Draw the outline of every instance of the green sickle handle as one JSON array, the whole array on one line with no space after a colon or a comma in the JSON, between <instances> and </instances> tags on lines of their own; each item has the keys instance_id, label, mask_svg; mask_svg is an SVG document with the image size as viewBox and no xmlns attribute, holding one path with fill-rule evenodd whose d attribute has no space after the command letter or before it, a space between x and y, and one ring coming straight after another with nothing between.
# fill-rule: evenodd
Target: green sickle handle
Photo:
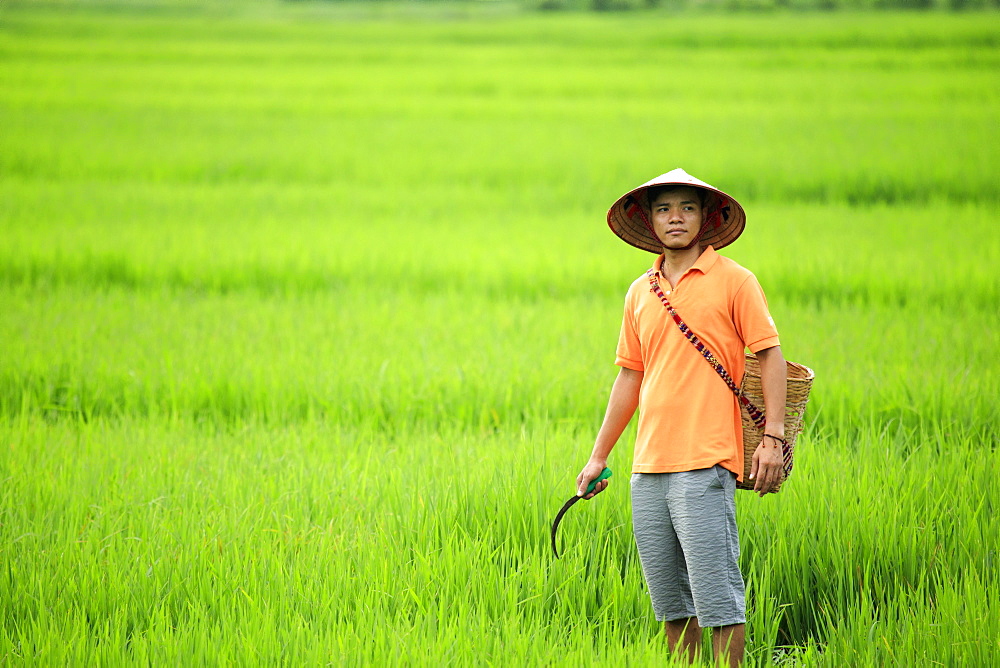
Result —
<instances>
[{"instance_id":1,"label":"green sickle handle","mask_svg":"<svg viewBox=\"0 0 1000 668\"><path fill-rule=\"evenodd\" d=\"M590 482L584 494L584 496L593 492L596 486L599 481L604 480L612 476L612 472L610 468L605 467L599 476L595 479Z\"/></svg>"}]
</instances>

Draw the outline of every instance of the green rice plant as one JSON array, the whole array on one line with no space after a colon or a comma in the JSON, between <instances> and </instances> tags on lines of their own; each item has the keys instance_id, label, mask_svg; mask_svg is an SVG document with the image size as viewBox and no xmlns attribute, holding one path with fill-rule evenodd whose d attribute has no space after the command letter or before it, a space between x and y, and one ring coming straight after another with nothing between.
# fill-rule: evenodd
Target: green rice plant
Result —
<instances>
[{"instance_id":1,"label":"green rice plant","mask_svg":"<svg viewBox=\"0 0 1000 668\"><path fill-rule=\"evenodd\" d=\"M461 663L488 661L502 651L524 661L623 660L636 651L651 663L664 652L646 600L631 538L625 478L571 516L564 527L565 557L556 563L548 551L548 521L573 484L568 463L585 456L584 431L553 425L533 433L409 432L397 438L335 431L323 423L213 431L191 423L152 420L53 424L27 417L3 427L10 451L4 460L3 542L8 573L0 581L0 597L10 614L1 632L11 656L27 646L47 663L63 657L124 659L139 642L157 663L187 652L213 660L340 660L363 663L435 657ZM803 439L796 475L779 496L762 500L739 496L744 563L750 594L751 660L766 665L786 647L819 647L830 662L918 661L925 657L995 658L996 648L974 639L997 620L989 592L996 590L997 494L990 475L997 453L959 440L946 460L927 447L901 452L893 441L913 442L910 434L883 430L856 438ZM933 627L954 646L935 650ZM627 447L611 465L621 471L628 461ZM865 641L877 621L879 647ZM69 641L45 645L50 636Z\"/></svg>"},{"instance_id":2,"label":"green rice plant","mask_svg":"<svg viewBox=\"0 0 1000 668\"><path fill-rule=\"evenodd\" d=\"M722 16L657 14L536 16L496 8L444 16L428 8L257 3L240 6L5 4L0 17L0 561L0 661L51 664L163 663L662 665L667 650L646 598L630 531L627 482L633 426L614 453L612 488L574 511L561 531L566 557L554 562L548 551L548 525L587 455L608 396L623 293L653 257L623 246L603 225L605 205L644 179L679 165L738 195L750 214L747 235L725 252L755 271L768 294L786 356L814 367L817 378L793 477L776 497L738 497L749 608L748 665L991 665L998 662L996 442L998 259L995 123L998 23L995 15Z\"/></svg>"}]
</instances>

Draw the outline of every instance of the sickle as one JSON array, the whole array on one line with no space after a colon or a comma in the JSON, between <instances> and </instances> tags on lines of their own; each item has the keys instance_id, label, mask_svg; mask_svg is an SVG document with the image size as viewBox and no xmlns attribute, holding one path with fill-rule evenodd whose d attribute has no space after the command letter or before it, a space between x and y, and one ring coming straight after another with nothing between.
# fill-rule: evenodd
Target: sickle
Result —
<instances>
[{"instance_id":1,"label":"sickle","mask_svg":"<svg viewBox=\"0 0 1000 668\"><path fill-rule=\"evenodd\" d=\"M611 468L604 468L600 475L589 483L584 495L575 495L568 500L566 502L559 511L553 523L551 531L551 542L553 552L556 558L559 558L556 545L556 535L559 524L566 511L582 498L593 491L599 481L609 478L612 474Z\"/></svg>"}]
</instances>

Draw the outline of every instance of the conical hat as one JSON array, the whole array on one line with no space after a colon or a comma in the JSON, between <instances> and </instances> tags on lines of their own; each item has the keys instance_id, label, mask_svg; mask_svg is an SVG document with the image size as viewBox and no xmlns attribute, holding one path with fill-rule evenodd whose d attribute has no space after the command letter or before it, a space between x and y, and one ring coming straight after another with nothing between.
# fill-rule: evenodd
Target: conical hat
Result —
<instances>
[{"instance_id":1,"label":"conical hat","mask_svg":"<svg viewBox=\"0 0 1000 668\"><path fill-rule=\"evenodd\" d=\"M647 194L649 188L664 185L692 186L706 190L712 195L706 198L705 215L705 229L699 241L702 246L712 245L716 250L728 245L739 237L745 227L746 217L743 208L735 199L707 183L689 175L682 169L678 168L657 177L620 197L609 210L607 216L608 225L614 233L631 245L657 254L663 252L663 245L653 234L646 222L650 218Z\"/></svg>"}]
</instances>

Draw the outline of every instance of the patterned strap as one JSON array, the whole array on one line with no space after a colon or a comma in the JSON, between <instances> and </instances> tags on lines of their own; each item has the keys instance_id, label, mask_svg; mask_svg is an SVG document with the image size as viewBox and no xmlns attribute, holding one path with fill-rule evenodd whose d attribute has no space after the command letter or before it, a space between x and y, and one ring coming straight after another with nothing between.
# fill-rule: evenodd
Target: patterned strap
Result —
<instances>
[{"instance_id":1,"label":"patterned strap","mask_svg":"<svg viewBox=\"0 0 1000 668\"><path fill-rule=\"evenodd\" d=\"M649 279L651 291L657 295L680 330L684 335L695 347L702 356L706 359L732 391L739 401L746 409L750 418L758 428L763 428L765 421L765 416L746 396L740 387L736 384L723 366L706 346L690 329L672 306L660 286L655 271L651 267L646 273Z\"/></svg>"}]
</instances>

